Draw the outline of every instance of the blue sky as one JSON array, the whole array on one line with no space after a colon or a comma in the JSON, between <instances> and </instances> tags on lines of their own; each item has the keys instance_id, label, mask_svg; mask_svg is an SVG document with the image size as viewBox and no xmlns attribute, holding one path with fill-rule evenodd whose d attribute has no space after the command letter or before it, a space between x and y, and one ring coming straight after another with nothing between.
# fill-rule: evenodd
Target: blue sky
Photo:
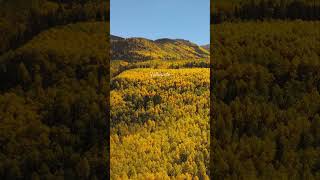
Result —
<instances>
[{"instance_id":1,"label":"blue sky","mask_svg":"<svg viewBox=\"0 0 320 180\"><path fill-rule=\"evenodd\" d=\"M189 40L200 45L209 44L210 40L210 0L111 0L110 9L110 24L111 34L123 37L144 37L149 39L170 38L176 39L176 38Z\"/></svg>"}]
</instances>

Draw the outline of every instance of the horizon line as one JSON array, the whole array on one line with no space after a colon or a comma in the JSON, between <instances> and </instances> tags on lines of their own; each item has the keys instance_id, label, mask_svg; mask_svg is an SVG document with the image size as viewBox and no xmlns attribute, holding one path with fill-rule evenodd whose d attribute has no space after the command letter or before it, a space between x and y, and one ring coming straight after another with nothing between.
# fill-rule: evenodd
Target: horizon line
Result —
<instances>
[{"instance_id":1,"label":"horizon line","mask_svg":"<svg viewBox=\"0 0 320 180\"><path fill-rule=\"evenodd\" d=\"M131 37L126 36L116 35L112 33L110 33L110 36L114 36L126 39L133 38L140 38L154 41L162 39L178 40L183 40L191 42L198 45L199 46L210 45L210 40L209 42L204 44L200 44L188 39L182 38L174 38L164 37L153 39L155 38L150 38L139 36L129 36Z\"/></svg>"}]
</instances>

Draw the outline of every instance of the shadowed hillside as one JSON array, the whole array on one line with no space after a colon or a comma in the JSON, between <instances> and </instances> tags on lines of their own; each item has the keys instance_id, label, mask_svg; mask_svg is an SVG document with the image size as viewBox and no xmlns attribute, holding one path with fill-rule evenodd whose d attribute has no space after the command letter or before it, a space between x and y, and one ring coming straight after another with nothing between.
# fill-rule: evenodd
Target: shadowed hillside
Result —
<instances>
[{"instance_id":1,"label":"shadowed hillside","mask_svg":"<svg viewBox=\"0 0 320 180\"><path fill-rule=\"evenodd\" d=\"M98 11L100 4L96 1L57 1L35 0L26 1L20 0L1 1L0 14L0 143L0 179L6 180L17 179L108 179L107 150L108 118L106 110L108 106L109 51L108 36L109 24L104 22L92 22L96 19L101 19L104 7Z\"/></svg>"},{"instance_id":2,"label":"shadowed hillside","mask_svg":"<svg viewBox=\"0 0 320 180\"><path fill-rule=\"evenodd\" d=\"M69 1L71 0L4 0L0 2L0 38L1 42L0 47L0 54L4 53L8 50L17 48L31 39L36 35L41 32L52 27L73 23L87 21L102 21L109 18L109 8L107 1L93 0Z\"/></svg>"},{"instance_id":3,"label":"shadowed hillside","mask_svg":"<svg viewBox=\"0 0 320 180\"><path fill-rule=\"evenodd\" d=\"M294 180L307 179L320 179L319 169L320 159L320 83L320 40L319 21L301 21L244 22L238 23L225 23L214 25L213 31L214 35L211 40L212 64L214 71L211 71L211 114L211 179L290 179Z\"/></svg>"}]
</instances>

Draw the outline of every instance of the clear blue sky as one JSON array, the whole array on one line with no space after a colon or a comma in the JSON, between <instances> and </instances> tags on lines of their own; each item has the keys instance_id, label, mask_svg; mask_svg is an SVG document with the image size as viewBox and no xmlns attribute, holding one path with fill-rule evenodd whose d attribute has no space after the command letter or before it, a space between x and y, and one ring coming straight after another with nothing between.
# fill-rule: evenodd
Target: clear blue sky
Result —
<instances>
[{"instance_id":1,"label":"clear blue sky","mask_svg":"<svg viewBox=\"0 0 320 180\"><path fill-rule=\"evenodd\" d=\"M161 38L171 38L176 39L176 38L189 40L200 45L209 44L210 40L210 0L111 0L110 7L110 24L111 34L123 37L142 37L154 40Z\"/></svg>"}]
</instances>

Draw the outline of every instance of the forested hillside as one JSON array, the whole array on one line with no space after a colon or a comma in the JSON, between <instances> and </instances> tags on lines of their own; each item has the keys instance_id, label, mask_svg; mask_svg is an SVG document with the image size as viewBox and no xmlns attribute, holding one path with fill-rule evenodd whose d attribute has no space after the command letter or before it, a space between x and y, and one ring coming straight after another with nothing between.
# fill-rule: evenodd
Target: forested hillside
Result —
<instances>
[{"instance_id":1,"label":"forested hillside","mask_svg":"<svg viewBox=\"0 0 320 180\"><path fill-rule=\"evenodd\" d=\"M94 20L101 20L106 11L98 1L57 1L35 0L29 1L17 0L1 1L0 14L0 36L1 42L0 53L0 137L0 179L108 179L107 147L108 120L106 112L108 108L109 48L108 43L109 39L108 35L109 23Z\"/></svg>"},{"instance_id":2,"label":"forested hillside","mask_svg":"<svg viewBox=\"0 0 320 180\"><path fill-rule=\"evenodd\" d=\"M167 60L174 59L190 59L209 58L209 51L189 41L180 39L159 39L155 41L143 38L128 38L126 39L119 37L112 36L111 41L111 53L112 59L123 60L128 60L133 61L159 59Z\"/></svg>"},{"instance_id":3,"label":"forested hillside","mask_svg":"<svg viewBox=\"0 0 320 180\"><path fill-rule=\"evenodd\" d=\"M111 39L112 53L112 60L110 65L111 83L111 106L110 159L110 174L112 179L205 179L209 179L209 87L210 81L209 74L209 55L208 51L190 42L183 40L162 39L154 41L141 38L132 38L126 39L112 35Z\"/></svg>"},{"instance_id":4,"label":"forested hillside","mask_svg":"<svg viewBox=\"0 0 320 180\"><path fill-rule=\"evenodd\" d=\"M320 95L320 21L269 21L267 22L250 22L228 23L213 25L212 30L211 49L213 70L211 76L212 87L211 92L212 97L211 138L211 178L216 179L320 179Z\"/></svg>"},{"instance_id":5,"label":"forested hillside","mask_svg":"<svg viewBox=\"0 0 320 180\"><path fill-rule=\"evenodd\" d=\"M125 71L112 80L111 103L111 147L110 151L111 171L111 177L116 179L116 177L136 179L159 178L176 178L196 177L203 179L208 179L209 147L209 68L179 69L154 69L145 68Z\"/></svg>"},{"instance_id":6,"label":"forested hillside","mask_svg":"<svg viewBox=\"0 0 320 180\"><path fill-rule=\"evenodd\" d=\"M222 1L218 0L211 6L212 40L211 48L212 65L214 70L211 75L211 106L211 166L211 178L216 179L320 179L320 173L319 135L320 131L319 121L320 103L319 99L320 59L320 6L319 1L309 0L242 0L238 1L232 0Z\"/></svg>"},{"instance_id":7,"label":"forested hillside","mask_svg":"<svg viewBox=\"0 0 320 180\"><path fill-rule=\"evenodd\" d=\"M8 50L17 48L31 39L37 34L44 30L55 26L78 22L81 21L103 21L109 19L109 9L108 1L92 0L83 0L79 1L65 0L5 0L1 2L0 11L0 39L2 43L0 45L0 54L1 54Z\"/></svg>"}]
</instances>

